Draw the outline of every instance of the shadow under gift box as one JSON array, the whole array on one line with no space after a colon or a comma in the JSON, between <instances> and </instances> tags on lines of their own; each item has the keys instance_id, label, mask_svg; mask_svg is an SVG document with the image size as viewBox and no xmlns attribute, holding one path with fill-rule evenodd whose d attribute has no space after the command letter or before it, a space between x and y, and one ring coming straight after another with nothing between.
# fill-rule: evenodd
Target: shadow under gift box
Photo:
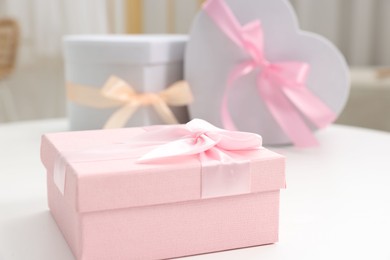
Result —
<instances>
[{"instance_id":1,"label":"shadow under gift box","mask_svg":"<svg viewBox=\"0 0 390 260\"><path fill-rule=\"evenodd\" d=\"M165 89L175 82L183 79L183 59L185 47L188 37L183 35L70 35L64 37L64 51L66 84L76 84L100 90L111 76L119 77L129 84L139 93L157 93ZM120 107L112 108L96 108L78 103L68 99L68 113L71 130L83 130L102 129L109 117ZM126 126L144 126L164 123L151 106L141 107L129 119ZM188 119L187 107L170 107L180 123L186 123Z\"/></svg>"},{"instance_id":2,"label":"shadow under gift box","mask_svg":"<svg viewBox=\"0 0 390 260\"><path fill-rule=\"evenodd\" d=\"M53 180L54 162L63 151L82 151L91 148L92 144L97 147L129 140L144 132L145 128L132 128L128 129L118 129L47 134L42 138L41 157L47 171L47 182L49 206L54 218L77 259L89 260L110 259L164 259L253 246L275 243L278 239L279 191L285 187L284 164L284 157L264 148L244 154L250 160L251 192L247 194L205 199L201 197L201 164L197 156L188 156L173 163L155 164L139 164L134 161L152 148L138 147L134 155L124 159L75 162L67 162L64 195L60 191Z\"/></svg>"}]
</instances>

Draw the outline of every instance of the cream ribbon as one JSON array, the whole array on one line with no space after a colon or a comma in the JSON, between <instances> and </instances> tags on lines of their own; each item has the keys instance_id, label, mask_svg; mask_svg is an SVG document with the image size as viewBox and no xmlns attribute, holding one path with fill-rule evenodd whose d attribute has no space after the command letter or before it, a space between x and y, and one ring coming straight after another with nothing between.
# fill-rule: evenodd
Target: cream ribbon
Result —
<instances>
[{"instance_id":1,"label":"cream ribbon","mask_svg":"<svg viewBox=\"0 0 390 260\"><path fill-rule=\"evenodd\" d=\"M139 108L143 106L152 106L163 121L167 124L178 124L178 121L169 106L183 106L192 102L193 98L188 83L184 81L179 81L171 85L163 91L155 93L137 93L133 87L123 80L115 76L111 76L101 89L97 89L82 85L70 83L67 84L67 95L69 100L82 105L95 108L113 108L120 107L110 117L104 126L105 129L110 128L119 128L125 126L126 123Z\"/></svg>"}]
</instances>

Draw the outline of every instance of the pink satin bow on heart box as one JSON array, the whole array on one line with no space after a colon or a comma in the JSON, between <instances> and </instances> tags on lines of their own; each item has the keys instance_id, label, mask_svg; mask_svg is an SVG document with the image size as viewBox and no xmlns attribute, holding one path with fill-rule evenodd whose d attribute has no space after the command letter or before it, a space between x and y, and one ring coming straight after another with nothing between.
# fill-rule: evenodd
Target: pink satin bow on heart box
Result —
<instances>
[{"instance_id":1,"label":"pink satin bow on heart box","mask_svg":"<svg viewBox=\"0 0 390 260\"><path fill-rule=\"evenodd\" d=\"M203 120L195 119L185 125L155 126L144 128L145 132L136 136L131 140L86 150L63 152L57 159L54 165L54 181L60 191L64 193L66 174L66 164L130 158L134 158L134 151L140 148L142 149L150 147L149 151L139 157L135 162L141 164L160 164L171 163L175 164L182 159L189 156L198 156L201 166L201 198L208 198L251 193L251 162L247 158L247 152L262 150L262 138L257 134L224 130L216 127Z\"/></svg>"},{"instance_id":2,"label":"pink satin bow on heart box","mask_svg":"<svg viewBox=\"0 0 390 260\"><path fill-rule=\"evenodd\" d=\"M214 22L225 34L232 41L249 56L248 60L241 63L234 67L227 79L227 86L222 100L221 111L221 116L224 127L234 131L236 127L229 112L228 105L229 94L235 83L240 78L259 69L257 77L257 87L259 94L264 101L269 111L275 120L284 132L296 146L305 147L317 145L318 143L311 130L305 121L304 118L317 127L322 128L335 120L336 115L319 98L309 91L305 85L309 71L309 64L298 61L289 61L271 62L265 57L264 48L264 36L260 21L256 20L245 25L241 26L239 22L231 10L226 4L224 0L209 0L204 4L203 8L208 15Z\"/></svg>"}]
</instances>

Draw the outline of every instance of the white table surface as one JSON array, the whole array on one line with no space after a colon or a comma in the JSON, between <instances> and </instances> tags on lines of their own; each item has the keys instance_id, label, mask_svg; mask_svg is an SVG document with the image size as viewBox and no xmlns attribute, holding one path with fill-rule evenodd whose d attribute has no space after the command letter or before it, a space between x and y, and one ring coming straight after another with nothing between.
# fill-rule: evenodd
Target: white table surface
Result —
<instances>
[{"instance_id":1,"label":"white table surface","mask_svg":"<svg viewBox=\"0 0 390 260\"><path fill-rule=\"evenodd\" d=\"M191 257L187 258L196 260L217 259L262 259L266 260L287 259L376 259L390 259L390 134L363 129L339 126L333 126L317 133L322 147L301 150L290 147L273 149L287 156L287 190L282 190L280 217L280 242L276 244ZM24 122L0 126L0 260L74 260L72 254L49 212L46 201L46 187L45 172L39 157L40 139L41 133L62 131L68 129L65 119Z\"/></svg>"}]
</instances>

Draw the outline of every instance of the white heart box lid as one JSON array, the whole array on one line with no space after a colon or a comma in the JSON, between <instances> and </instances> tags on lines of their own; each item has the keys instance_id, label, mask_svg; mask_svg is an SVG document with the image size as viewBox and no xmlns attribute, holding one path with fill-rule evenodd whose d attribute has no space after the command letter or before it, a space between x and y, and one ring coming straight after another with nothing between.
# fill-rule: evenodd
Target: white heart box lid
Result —
<instances>
[{"instance_id":1,"label":"white heart box lid","mask_svg":"<svg viewBox=\"0 0 390 260\"><path fill-rule=\"evenodd\" d=\"M264 51L267 59L272 62L287 61L300 61L310 64L310 70L306 85L308 89L322 100L336 115L340 114L347 100L349 93L349 71L344 57L334 45L322 36L300 30L294 10L287 0L225 0L242 26L254 20L260 20L264 31ZM248 59L247 54L241 50L226 36L206 13L202 9L194 20L185 56L185 77L191 86L195 100L190 106L190 113L192 118L201 118L219 127L223 127L220 114L220 107L228 76L234 66ZM252 132L261 134L265 143L269 145L287 144L292 143L271 115L258 93L255 81L255 73L239 78L229 96L229 110L236 125L240 131ZM311 129L316 129L313 125L307 122Z\"/></svg>"}]
</instances>

